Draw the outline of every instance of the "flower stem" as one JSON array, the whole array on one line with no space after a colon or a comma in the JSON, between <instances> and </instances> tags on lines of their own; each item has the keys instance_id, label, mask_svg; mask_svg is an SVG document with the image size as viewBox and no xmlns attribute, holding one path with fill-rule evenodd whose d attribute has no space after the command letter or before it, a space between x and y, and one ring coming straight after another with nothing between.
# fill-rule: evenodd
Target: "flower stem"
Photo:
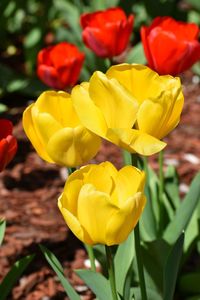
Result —
<instances>
[{"instance_id":1,"label":"flower stem","mask_svg":"<svg viewBox=\"0 0 200 300\"><path fill-rule=\"evenodd\" d=\"M96 272L95 258L94 254L93 247L90 245L85 244L85 247L87 251L90 262L91 270L95 272Z\"/></svg>"},{"instance_id":2,"label":"flower stem","mask_svg":"<svg viewBox=\"0 0 200 300\"><path fill-rule=\"evenodd\" d=\"M118 296L117 294L115 278L114 267L113 260L112 256L111 247L110 247L106 245L105 246L107 262L108 272L110 284L111 289L113 298L113 300L118 300Z\"/></svg>"},{"instance_id":3,"label":"flower stem","mask_svg":"<svg viewBox=\"0 0 200 300\"><path fill-rule=\"evenodd\" d=\"M68 171L68 175L70 176L75 170L76 172L76 168L72 167L71 168L69 167L67 169Z\"/></svg>"},{"instance_id":4,"label":"flower stem","mask_svg":"<svg viewBox=\"0 0 200 300\"><path fill-rule=\"evenodd\" d=\"M164 155L164 151L160 151L159 154L159 203L160 203L159 207L160 211L159 222L159 230L160 236L162 233L164 224L163 223L163 202L164 184L164 178L163 167Z\"/></svg>"},{"instance_id":5,"label":"flower stem","mask_svg":"<svg viewBox=\"0 0 200 300\"><path fill-rule=\"evenodd\" d=\"M139 221L138 222L135 228L134 228L135 246L136 256L138 271L140 285L141 297L142 300L147 300L147 296L146 289L145 281L143 267L142 255L141 254L140 240ZM138 158L136 154L131 154L132 161L132 165L137 167ZM147 161L146 159L145 161L145 166L146 172L148 170Z\"/></svg>"},{"instance_id":6,"label":"flower stem","mask_svg":"<svg viewBox=\"0 0 200 300\"><path fill-rule=\"evenodd\" d=\"M141 251L140 242L140 236L139 225L139 221L138 223L134 229L135 245L136 256L137 262L138 272L140 284L141 298L143 300L147 300L147 296L146 289L145 281L143 267Z\"/></svg>"}]
</instances>

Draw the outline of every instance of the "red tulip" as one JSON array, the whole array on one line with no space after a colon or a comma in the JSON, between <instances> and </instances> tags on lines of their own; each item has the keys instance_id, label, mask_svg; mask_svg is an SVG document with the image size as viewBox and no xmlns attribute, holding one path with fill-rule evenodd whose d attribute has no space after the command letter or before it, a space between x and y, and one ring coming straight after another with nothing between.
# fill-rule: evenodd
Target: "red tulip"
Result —
<instances>
[{"instance_id":1,"label":"red tulip","mask_svg":"<svg viewBox=\"0 0 200 300\"><path fill-rule=\"evenodd\" d=\"M188 69L196 62L200 59L200 43L198 42L199 30L198 26L196 24L177 21L170 17L156 17L148 28L146 25L141 28L141 36L145 54L148 62L149 67L157 72L162 75L168 74L172 75L176 75Z\"/></svg>"},{"instance_id":2,"label":"red tulip","mask_svg":"<svg viewBox=\"0 0 200 300\"><path fill-rule=\"evenodd\" d=\"M13 158L17 150L17 143L16 138L12 135L12 131L13 127L11 122L10 121L5 119L1 119L0 122L0 171L2 171L6 166Z\"/></svg>"},{"instance_id":3,"label":"red tulip","mask_svg":"<svg viewBox=\"0 0 200 300\"><path fill-rule=\"evenodd\" d=\"M64 89L67 87L75 85L77 81L83 64L84 58L84 54L78 50L77 46L64 42L62 42L54 46L50 46L41 50L38 54L37 63L37 73L40 79L47 85L53 88L58 89Z\"/></svg>"},{"instance_id":4,"label":"red tulip","mask_svg":"<svg viewBox=\"0 0 200 300\"><path fill-rule=\"evenodd\" d=\"M118 55L122 53L127 47L132 30L134 18L132 14L127 18L124 12L121 8L110 8L104 11L99 11L92 13L87 13L82 15L80 20L83 30L82 37L83 35L83 40L87 47L94 51L97 56L110 58Z\"/></svg>"}]
</instances>

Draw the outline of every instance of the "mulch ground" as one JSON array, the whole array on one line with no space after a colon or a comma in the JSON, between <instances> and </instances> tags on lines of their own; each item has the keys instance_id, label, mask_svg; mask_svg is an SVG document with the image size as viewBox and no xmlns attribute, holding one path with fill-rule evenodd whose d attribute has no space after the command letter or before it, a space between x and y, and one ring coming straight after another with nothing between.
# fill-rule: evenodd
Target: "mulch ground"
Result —
<instances>
[{"instance_id":1,"label":"mulch ground","mask_svg":"<svg viewBox=\"0 0 200 300\"><path fill-rule=\"evenodd\" d=\"M86 263L86 254L82 245L70 232L66 226L57 207L57 199L63 188L67 174L66 169L45 163L37 155L24 134L21 122L21 115L25 107L25 102L15 108L11 102L9 110L5 116L15 123L14 133L18 140L19 148L16 157L6 170L0 173L0 218L6 218L7 224L5 238L0 250L0 282L15 261L27 254L36 253L36 257L14 288L8 300L30 300L67 299L55 274L49 267L45 259L39 250L38 243L45 245L58 257L64 267L66 275L84 300L92 299L91 293L73 271L73 269L85 267ZM186 72L182 77L185 99L185 105L180 124L166 139L168 145L165 152L165 165L174 164L177 168L180 179L180 190L184 195L193 177L200 168L200 87L197 77L190 72ZM106 160L112 161L117 167L122 167L120 149L104 141L101 151L93 161L98 162ZM157 170L157 155L150 159L153 167Z\"/></svg>"}]
</instances>

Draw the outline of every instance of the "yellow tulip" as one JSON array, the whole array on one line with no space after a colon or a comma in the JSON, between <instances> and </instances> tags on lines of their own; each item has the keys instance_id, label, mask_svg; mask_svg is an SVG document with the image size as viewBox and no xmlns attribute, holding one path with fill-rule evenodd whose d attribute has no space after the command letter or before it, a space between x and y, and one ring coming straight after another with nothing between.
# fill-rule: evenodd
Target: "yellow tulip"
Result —
<instances>
[{"instance_id":1,"label":"yellow tulip","mask_svg":"<svg viewBox=\"0 0 200 300\"><path fill-rule=\"evenodd\" d=\"M75 86L72 91L72 98L73 104L78 115L84 126L98 135L133 153L136 152L142 155L150 155L158 152L163 149L167 144L160 140L167 135L179 122L184 100L181 87L180 79L169 75L161 76L146 66L133 64L121 64L112 67L104 74L98 71L93 74L89 82L85 82L80 85Z\"/></svg>"},{"instance_id":2,"label":"yellow tulip","mask_svg":"<svg viewBox=\"0 0 200 300\"><path fill-rule=\"evenodd\" d=\"M146 200L143 192L144 186L145 176L143 172L136 168L131 166L127 166L118 171L110 162L104 162L99 165L87 165L76 171L70 175L65 185L64 190L58 201L59 208L68 226L75 235L82 241L87 244L105 244L109 246L121 243L127 238L129 234L136 225L144 208Z\"/></svg>"},{"instance_id":3,"label":"yellow tulip","mask_svg":"<svg viewBox=\"0 0 200 300\"><path fill-rule=\"evenodd\" d=\"M68 93L62 92L48 91L41 94L35 103L31 104L24 112L23 117L23 126L26 134L30 140L40 157L49 162L70 167L76 166L84 163L95 156L100 146L100 138L85 128L80 121L72 105L71 97Z\"/></svg>"}]
</instances>

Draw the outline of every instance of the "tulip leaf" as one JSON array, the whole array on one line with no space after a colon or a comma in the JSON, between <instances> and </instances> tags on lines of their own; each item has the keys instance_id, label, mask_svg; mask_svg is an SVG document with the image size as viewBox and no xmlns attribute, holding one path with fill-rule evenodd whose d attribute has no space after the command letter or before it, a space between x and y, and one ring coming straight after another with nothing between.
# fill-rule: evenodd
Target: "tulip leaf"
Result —
<instances>
[{"instance_id":1,"label":"tulip leaf","mask_svg":"<svg viewBox=\"0 0 200 300\"><path fill-rule=\"evenodd\" d=\"M145 272L145 278L147 287L158 292L161 295L163 291L162 289L163 283L163 270L165 263L166 258L170 250L170 248L169 244L165 241L161 239L157 239L157 240L150 242L145 242L142 246L142 255Z\"/></svg>"},{"instance_id":2,"label":"tulip leaf","mask_svg":"<svg viewBox=\"0 0 200 300\"><path fill-rule=\"evenodd\" d=\"M127 58L126 56L126 62L129 63L135 63L144 64L146 63L146 59L145 57L142 43L141 42L137 44L128 52Z\"/></svg>"},{"instance_id":3,"label":"tulip leaf","mask_svg":"<svg viewBox=\"0 0 200 300\"><path fill-rule=\"evenodd\" d=\"M110 287L109 282L102 274L89 270L75 270L75 271L77 274L87 285L94 293L97 296L98 300L112 300L112 295Z\"/></svg>"},{"instance_id":4,"label":"tulip leaf","mask_svg":"<svg viewBox=\"0 0 200 300\"><path fill-rule=\"evenodd\" d=\"M80 300L80 298L79 296L68 281L65 277L63 268L62 267L60 263L56 257L52 252L42 245L39 245L40 248L46 259L50 265L57 275L65 291L71 300Z\"/></svg>"},{"instance_id":5,"label":"tulip leaf","mask_svg":"<svg viewBox=\"0 0 200 300\"><path fill-rule=\"evenodd\" d=\"M163 285L164 295L163 300L173 300L173 299L175 288L178 272L180 262L182 254L183 249L184 237L184 233L182 233L174 245L169 254L167 258L164 270Z\"/></svg>"},{"instance_id":6,"label":"tulip leaf","mask_svg":"<svg viewBox=\"0 0 200 300\"><path fill-rule=\"evenodd\" d=\"M154 290L150 288L147 287L146 289L148 297L148 300L162 300L162 299L161 295ZM136 300L142 300L142 298L140 288L135 288L133 289L134 291L134 295Z\"/></svg>"},{"instance_id":7,"label":"tulip leaf","mask_svg":"<svg viewBox=\"0 0 200 300\"><path fill-rule=\"evenodd\" d=\"M176 170L174 166L170 165L171 166L168 166L165 176L165 191L172 205L177 209L180 205L179 188L179 183L178 176Z\"/></svg>"},{"instance_id":8,"label":"tulip leaf","mask_svg":"<svg viewBox=\"0 0 200 300\"><path fill-rule=\"evenodd\" d=\"M0 246L2 244L4 237L6 226L6 221L4 220L0 220Z\"/></svg>"},{"instance_id":9,"label":"tulip leaf","mask_svg":"<svg viewBox=\"0 0 200 300\"><path fill-rule=\"evenodd\" d=\"M11 269L7 274L3 280L0 285L0 299L3 300L7 299L7 297L11 291L13 286L18 279L19 279L21 275L33 259L35 255L29 255L15 262Z\"/></svg>"},{"instance_id":10,"label":"tulip leaf","mask_svg":"<svg viewBox=\"0 0 200 300\"><path fill-rule=\"evenodd\" d=\"M125 280L132 262L135 255L134 238L134 232L132 231L129 236L127 240L125 242L118 246L118 248L114 258L114 264L116 280L116 284L119 294L123 295Z\"/></svg>"},{"instance_id":11,"label":"tulip leaf","mask_svg":"<svg viewBox=\"0 0 200 300\"><path fill-rule=\"evenodd\" d=\"M185 295L188 294L200 294L200 272L191 272L193 273L188 273L184 275L181 276L179 282L179 287L181 291L181 293Z\"/></svg>"},{"instance_id":12,"label":"tulip leaf","mask_svg":"<svg viewBox=\"0 0 200 300\"><path fill-rule=\"evenodd\" d=\"M181 203L177 210L173 219L169 224L166 229L164 233L163 238L170 243L174 243L183 230L186 230L187 227L197 206L199 201L200 201L200 173L198 173L193 180L190 189L188 193Z\"/></svg>"},{"instance_id":13,"label":"tulip leaf","mask_svg":"<svg viewBox=\"0 0 200 300\"><path fill-rule=\"evenodd\" d=\"M155 187L151 187L156 183L151 181L152 175L151 177L153 171L148 168L147 183L146 181L145 189L145 193L147 200L146 205L144 209L143 213L140 219L140 226L141 236L143 240L147 241L151 241L155 239L157 235L156 222L156 216L154 213L155 209L155 200L157 201L157 199L152 199L151 190Z\"/></svg>"}]
</instances>

